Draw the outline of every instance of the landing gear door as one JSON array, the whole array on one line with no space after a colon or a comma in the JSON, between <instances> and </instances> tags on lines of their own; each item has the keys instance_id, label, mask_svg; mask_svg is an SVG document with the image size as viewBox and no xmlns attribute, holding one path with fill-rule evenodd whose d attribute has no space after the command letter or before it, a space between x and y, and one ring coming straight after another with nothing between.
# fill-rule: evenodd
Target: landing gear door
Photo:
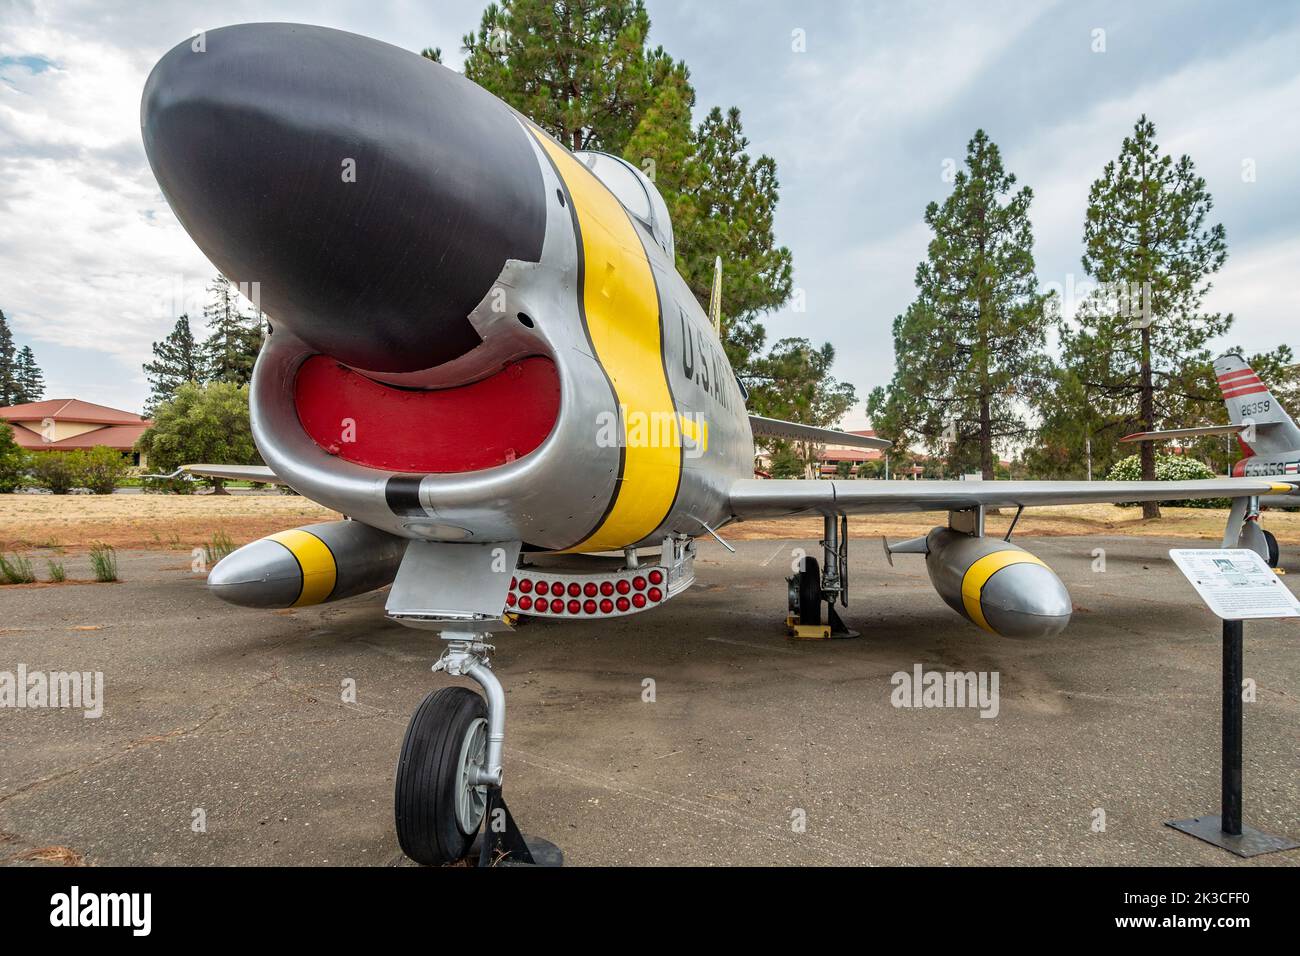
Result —
<instances>
[{"instance_id":1,"label":"landing gear door","mask_svg":"<svg viewBox=\"0 0 1300 956\"><path fill-rule=\"evenodd\" d=\"M407 548L385 606L389 618L413 626L442 627L449 623L462 624L477 630L508 629L502 620L512 576L515 572L521 547L521 542L461 543L412 541Z\"/></svg>"}]
</instances>

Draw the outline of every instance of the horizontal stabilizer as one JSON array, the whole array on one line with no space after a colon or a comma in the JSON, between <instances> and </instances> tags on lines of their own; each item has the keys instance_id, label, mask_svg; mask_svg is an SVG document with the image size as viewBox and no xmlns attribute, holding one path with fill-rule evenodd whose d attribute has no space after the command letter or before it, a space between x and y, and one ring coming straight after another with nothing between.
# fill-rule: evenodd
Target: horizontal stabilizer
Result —
<instances>
[{"instance_id":1,"label":"horizontal stabilizer","mask_svg":"<svg viewBox=\"0 0 1300 956\"><path fill-rule=\"evenodd\" d=\"M273 484L285 484L266 466L210 464L188 464L179 467L170 474L149 474L141 477L161 479L175 479L190 476Z\"/></svg>"},{"instance_id":2,"label":"horizontal stabilizer","mask_svg":"<svg viewBox=\"0 0 1300 956\"><path fill-rule=\"evenodd\" d=\"M754 436L812 442L831 445L872 449L886 449L892 446L891 442L881 439L853 434L841 431L751 415L749 420Z\"/></svg>"},{"instance_id":3,"label":"horizontal stabilizer","mask_svg":"<svg viewBox=\"0 0 1300 956\"><path fill-rule=\"evenodd\" d=\"M1244 422L1234 424L1202 426L1178 429L1160 430L1135 433L1123 437L1118 440L1126 443L1181 438L1193 438L1225 434L1233 434L1240 433L1250 426Z\"/></svg>"}]
</instances>

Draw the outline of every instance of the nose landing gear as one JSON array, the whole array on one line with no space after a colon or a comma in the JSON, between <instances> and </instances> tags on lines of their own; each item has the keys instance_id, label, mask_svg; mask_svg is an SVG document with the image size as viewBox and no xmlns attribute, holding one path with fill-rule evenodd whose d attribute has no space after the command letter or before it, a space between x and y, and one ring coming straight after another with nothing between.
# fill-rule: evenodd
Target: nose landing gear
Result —
<instances>
[{"instance_id":1,"label":"nose landing gear","mask_svg":"<svg viewBox=\"0 0 1300 956\"><path fill-rule=\"evenodd\" d=\"M471 678L483 688L486 698L465 687L446 687L428 694L412 717L405 736L396 773L395 820L399 843L404 853L419 864L434 866L454 863L472 854L481 867L502 864L561 865L563 853L548 841L522 836L502 796L505 713L505 693L487 661L492 648L476 635L445 634L449 645L432 670Z\"/></svg>"}]
</instances>

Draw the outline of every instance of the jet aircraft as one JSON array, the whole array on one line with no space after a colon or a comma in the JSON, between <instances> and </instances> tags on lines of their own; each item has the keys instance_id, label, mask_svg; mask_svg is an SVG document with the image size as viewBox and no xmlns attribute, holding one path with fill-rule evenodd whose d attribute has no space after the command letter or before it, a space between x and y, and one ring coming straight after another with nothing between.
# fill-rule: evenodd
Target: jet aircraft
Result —
<instances>
[{"instance_id":1,"label":"jet aircraft","mask_svg":"<svg viewBox=\"0 0 1300 956\"><path fill-rule=\"evenodd\" d=\"M1263 476L1176 483L769 480L754 477L756 436L883 448L887 442L748 414L746 393L722 347L717 293L707 314L676 269L673 228L664 199L643 172L619 157L595 151L571 152L531 121L461 75L406 50L356 35L313 26L272 23L229 26L176 46L154 67L143 93L140 122L148 159L166 200L198 246L232 282L256 284L269 325L251 384L251 425L264 466L190 464L192 474L280 482L347 518L281 532L237 549L210 570L208 587L226 601L260 608L298 607L346 598L392 584L384 605L389 619L437 633L445 648L433 669L477 681L484 695L460 686L435 690L418 706L406 734L396 771L395 818L400 847L420 864L462 859L492 808L502 806L506 695L488 663L493 640L520 616L598 623L655 609L685 592L695 580L696 540L734 521L811 514L824 518L823 560L807 557L789 583L791 625L846 633L835 607L848 605L847 515L947 511L948 524L888 551L923 554L936 591L957 613L990 634L1044 638L1065 628L1073 607L1065 587L1045 563L1008 539L984 534L986 508L1290 493L1291 486Z\"/></svg>"}]
</instances>

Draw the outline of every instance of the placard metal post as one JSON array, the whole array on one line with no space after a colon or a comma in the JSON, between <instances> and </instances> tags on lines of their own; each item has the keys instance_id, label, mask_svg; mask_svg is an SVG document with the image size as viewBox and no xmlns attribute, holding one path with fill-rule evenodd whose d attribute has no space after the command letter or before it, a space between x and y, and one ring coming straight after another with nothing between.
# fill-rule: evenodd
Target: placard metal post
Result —
<instances>
[{"instance_id":1,"label":"placard metal post","mask_svg":"<svg viewBox=\"0 0 1300 956\"><path fill-rule=\"evenodd\" d=\"M1245 549L1172 549L1169 554L1213 612L1222 619L1222 652L1221 801L1220 814L1166 822L1168 826L1245 857L1300 847L1298 843L1287 838L1263 833L1243 824L1243 669L1244 618L1275 618L1300 616L1299 604L1256 553Z\"/></svg>"}]
</instances>

